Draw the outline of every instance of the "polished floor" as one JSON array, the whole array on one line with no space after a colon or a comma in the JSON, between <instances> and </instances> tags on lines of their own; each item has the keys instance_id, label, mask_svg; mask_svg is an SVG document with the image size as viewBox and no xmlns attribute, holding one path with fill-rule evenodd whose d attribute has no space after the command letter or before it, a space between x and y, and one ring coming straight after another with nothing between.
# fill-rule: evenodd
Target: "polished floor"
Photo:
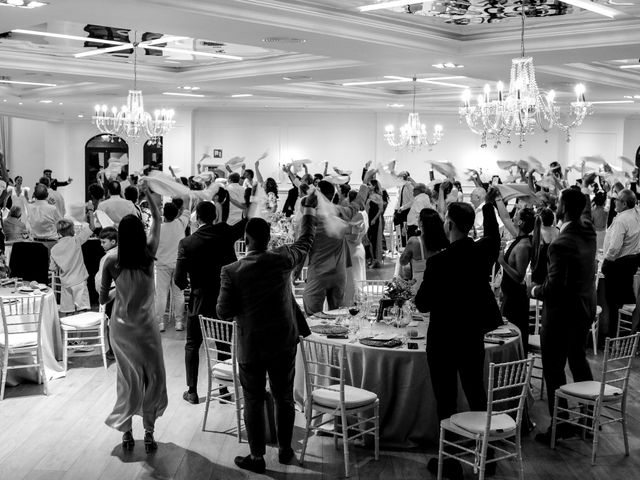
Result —
<instances>
[{"instance_id":1,"label":"polished floor","mask_svg":"<svg viewBox=\"0 0 640 480\"><path fill-rule=\"evenodd\" d=\"M184 332L176 332L170 327L163 336L169 398L169 407L157 424L158 453L148 456L143 452L141 420L134 421L134 435L137 441L133 454L123 454L120 444L120 434L103 423L115 400L115 367L112 363L105 372L98 355L71 358L68 377L50 382L50 395L42 396L40 385L26 384L7 389L6 398L0 402L0 480L28 480L187 479L196 480L219 479L263 478L300 480L341 478L343 474L342 450L336 450L330 437L312 437L305 465L282 466L277 461L277 447L267 447L267 474L259 477L237 469L233 463L234 456L248 454L248 444L237 442L234 429L234 412L231 406L213 405L206 431L202 431L203 405L189 405L181 399L184 386ZM640 478L640 377L635 366L630 387L629 407L630 457L624 457L621 430L616 426L604 428L596 467L590 464L590 443L577 439L563 441L555 451L536 443L531 434L524 441L525 476L529 480L564 479L571 480ZM432 479L426 469L427 460L436 452L432 444L419 451L389 451L382 449L379 461L375 462L371 451L363 447L351 446L353 479ZM517 479L515 463L507 461L499 464L495 479ZM541 428L547 426L546 404L537 399L532 415ZM299 452L303 431L301 414L296 421L294 449ZM596 373L602 353L597 357L590 356ZM388 273L387 268L370 273L377 277ZM465 469L466 478L474 478L472 469ZM201 372L201 390L205 385L205 372Z\"/></svg>"}]
</instances>

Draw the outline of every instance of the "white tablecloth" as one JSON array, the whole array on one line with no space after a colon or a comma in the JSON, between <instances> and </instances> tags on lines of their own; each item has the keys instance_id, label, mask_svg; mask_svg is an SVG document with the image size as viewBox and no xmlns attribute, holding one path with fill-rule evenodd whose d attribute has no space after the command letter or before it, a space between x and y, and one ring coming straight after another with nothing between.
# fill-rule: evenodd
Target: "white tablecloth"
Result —
<instances>
[{"instance_id":1,"label":"white tablecloth","mask_svg":"<svg viewBox=\"0 0 640 480\"><path fill-rule=\"evenodd\" d=\"M62 350L61 330L57 306L53 292L50 290L45 293L43 300L42 327L43 356L45 368L45 372L49 380L60 378L65 376L63 365L56 359L61 358ZM37 382L37 372L35 368L28 369L8 370L7 386L14 386L25 380ZM14 292L12 287L4 287L0 289L0 297L11 297L23 294Z\"/></svg>"}]
</instances>

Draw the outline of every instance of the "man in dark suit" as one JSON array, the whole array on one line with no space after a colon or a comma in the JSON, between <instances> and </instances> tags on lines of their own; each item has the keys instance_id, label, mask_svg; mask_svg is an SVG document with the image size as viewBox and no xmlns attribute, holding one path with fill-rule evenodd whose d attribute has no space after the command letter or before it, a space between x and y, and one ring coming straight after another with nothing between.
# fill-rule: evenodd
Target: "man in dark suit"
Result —
<instances>
[{"instance_id":1,"label":"man in dark suit","mask_svg":"<svg viewBox=\"0 0 640 480\"><path fill-rule=\"evenodd\" d=\"M430 312L430 320L427 338L427 356L436 403L439 420L447 419L457 411L457 396L458 374L471 411L485 411L487 399L484 383L484 334L502 323L498 306L490 286L488 273L497 256L496 246L499 242L499 234L494 208L490 203L483 208L484 222L484 237L476 242L468 235L475 221L475 213L472 205L461 202L453 202L448 206L444 228L450 244L446 249L428 259L423 280L415 299L416 306L420 312ZM446 459L444 465L444 475L449 478L462 478L462 467L456 459ZM432 458L428 464L429 471L437 474L438 466L437 458Z\"/></svg>"},{"instance_id":2,"label":"man in dark suit","mask_svg":"<svg viewBox=\"0 0 640 480\"><path fill-rule=\"evenodd\" d=\"M581 215L586 203L586 198L579 190L566 189L561 192L557 214L563 221L559 236L550 245L548 251L548 277L542 285L533 285L530 296L544 301L542 316L541 345L543 372L548 394L548 410L552 416L556 389L566 383L565 368L568 359L570 369L575 382L593 380L592 374L586 358L585 348L590 326L595 317L596 307L595 277L596 271L596 235L593 225ZM566 424L561 424L557 430L557 438L566 438L575 432ZM546 432L538 434L536 440L549 444L551 428Z\"/></svg>"},{"instance_id":3,"label":"man in dark suit","mask_svg":"<svg viewBox=\"0 0 640 480\"><path fill-rule=\"evenodd\" d=\"M196 218L201 226L195 232L181 240L179 244L174 280L176 285L183 290L190 284L191 292L189 303L189 314L187 319L185 353L186 378L188 389L182 396L188 402L196 405L199 401L197 386L199 359L199 350L203 340L199 319L199 315L216 318L216 301L220 288L220 272L222 267L236 261L234 243L242 237L246 223L245 219L232 226L224 222L215 224L215 206L209 202L200 202L196 209ZM227 345L219 344L218 349L228 349ZM220 355L220 360L225 360L228 356Z\"/></svg>"},{"instance_id":4,"label":"man in dark suit","mask_svg":"<svg viewBox=\"0 0 640 480\"><path fill-rule=\"evenodd\" d=\"M293 385L295 370L295 361L299 331L296 318L299 312L291 291L291 271L304 260L314 240L316 223L315 214L316 198L314 194L303 199L303 216L300 236L294 244L283 246L274 250L267 250L270 234L269 224L263 219L255 218L248 222L245 234L248 253L242 260L222 268L220 293L218 298L217 311L220 318L229 319L236 318L237 332L239 376L244 395L244 414L251 455L244 457L236 457L235 462L239 467L258 473L265 472L265 439L264 426L265 379L268 372L271 393L275 402L280 463L288 463L294 456L291 444L295 413L293 395Z\"/></svg>"}]
</instances>

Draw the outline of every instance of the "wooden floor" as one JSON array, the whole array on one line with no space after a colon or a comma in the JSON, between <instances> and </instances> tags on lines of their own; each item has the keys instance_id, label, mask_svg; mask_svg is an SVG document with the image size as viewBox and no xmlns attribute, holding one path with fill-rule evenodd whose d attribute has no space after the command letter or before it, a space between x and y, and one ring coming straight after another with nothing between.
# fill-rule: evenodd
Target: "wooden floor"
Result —
<instances>
[{"instance_id":1,"label":"wooden floor","mask_svg":"<svg viewBox=\"0 0 640 480\"><path fill-rule=\"evenodd\" d=\"M142 442L142 426L139 417L134 422L134 435L137 443L133 453L123 454L120 444L121 434L103 424L115 401L115 367L112 363L105 372L97 355L71 358L68 377L50 382L49 396L42 395L40 386L28 383L7 390L6 399L0 402L0 480L65 480L188 479L192 480L262 478L299 480L340 478L344 475L342 453L334 449L333 440L328 437L311 437L304 467L280 465L277 461L277 447L267 447L267 474L261 476L238 470L233 463L234 456L248 454L247 442L238 443L234 431L234 412L231 406L214 405L209 416L208 431L201 430L204 405L190 405L181 399L184 388L184 333L169 329L163 336L169 398L169 405L163 417L158 420L156 434L160 447L155 455L146 456ZM524 441L525 477L531 480L554 479L640 479L640 380L636 364L632 379L628 409L631 455L625 458L619 426L604 427L597 466L590 466L590 443L577 439L563 441L555 451L536 443L531 433ZM432 445L423 451L381 451L380 460L374 462L371 450L351 446L352 479L432 479L426 469L427 462L437 449ZM537 400L531 416L543 430L548 426L546 403ZM506 461L499 464L495 480L518 478L514 462ZM299 453L302 437L302 418L299 414L294 434L294 449ZM201 370L200 390L205 388L205 372ZM466 478L473 478L472 469L465 468ZM594 374L601 354L593 360ZM375 277L389 273L385 271L375 271Z\"/></svg>"}]
</instances>

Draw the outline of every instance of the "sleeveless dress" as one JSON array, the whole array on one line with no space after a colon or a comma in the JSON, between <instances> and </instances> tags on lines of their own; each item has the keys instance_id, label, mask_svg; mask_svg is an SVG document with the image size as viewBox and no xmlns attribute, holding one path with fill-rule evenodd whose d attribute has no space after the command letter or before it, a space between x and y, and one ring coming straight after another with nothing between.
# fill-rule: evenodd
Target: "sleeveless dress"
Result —
<instances>
[{"instance_id":1,"label":"sleeveless dress","mask_svg":"<svg viewBox=\"0 0 640 480\"><path fill-rule=\"evenodd\" d=\"M426 262L427 262L422 238L418 236L421 254L421 260L411 260L412 274L413 279L417 281L416 282L413 287L414 294L415 292L416 294L423 280L424 274L426 267Z\"/></svg>"},{"instance_id":2,"label":"sleeveless dress","mask_svg":"<svg viewBox=\"0 0 640 480\"><path fill-rule=\"evenodd\" d=\"M519 283L514 280L505 272L502 278L501 288L503 296L502 307L502 315L519 328L521 332L522 343L526 355L528 349L529 323L529 299L527 293L527 288L525 283ZM530 235L523 235L517 237L510 245L504 255L505 262L509 262L510 256L516 245L523 240L530 240Z\"/></svg>"},{"instance_id":3,"label":"sleeveless dress","mask_svg":"<svg viewBox=\"0 0 640 480\"><path fill-rule=\"evenodd\" d=\"M104 268L109 270L110 277L114 279L116 289L115 300L109 324L111 345L116 359L117 375L117 400L112 412L104 422L112 428L125 432L131 428L131 419L134 414L142 416L145 429L152 430L157 417L162 415L167 405L166 377L160 333L157 327L155 317L155 289L153 273L154 269L153 262L146 270L138 269L121 269L117 267L117 258L112 258ZM105 282L103 274L103 286Z\"/></svg>"}]
</instances>

